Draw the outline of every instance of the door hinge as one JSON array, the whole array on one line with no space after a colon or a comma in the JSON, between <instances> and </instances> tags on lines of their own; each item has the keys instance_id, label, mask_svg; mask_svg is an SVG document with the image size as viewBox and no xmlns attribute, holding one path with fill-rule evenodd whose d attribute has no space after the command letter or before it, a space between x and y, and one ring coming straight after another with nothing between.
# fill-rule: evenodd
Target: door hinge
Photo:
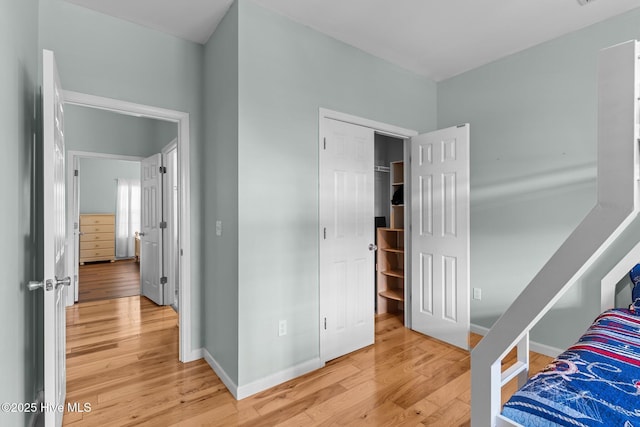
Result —
<instances>
[{"instance_id":1,"label":"door hinge","mask_svg":"<svg viewBox=\"0 0 640 427\"><path fill-rule=\"evenodd\" d=\"M324 328L326 331L327 327L327 319L325 316L324 321Z\"/></svg>"},{"instance_id":2,"label":"door hinge","mask_svg":"<svg viewBox=\"0 0 640 427\"><path fill-rule=\"evenodd\" d=\"M161 221L159 225L159 228L162 229L166 229L167 227L167 222L165 221Z\"/></svg>"},{"instance_id":3,"label":"door hinge","mask_svg":"<svg viewBox=\"0 0 640 427\"><path fill-rule=\"evenodd\" d=\"M75 231L76 230L80 227L79 226L78 222L74 222L74 223L73 227Z\"/></svg>"},{"instance_id":4,"label":"door hinge","mask_svg":"<svg viewBox=\"0 0 640 427\"><path fill-rule=\"evenodd\" d=\"M326 137L324 137L323 140L323 149L326 150L326 144L327 146L326 141Z\"/></svg>"},{"instance_id":5,"label":"door hinge","mask_svg":"<svg viewBox=\"0 0 640 427\"><path fill-rule=\"evenodd\" d=\"M168 171L167 170L165 166L160 166L159 169L159 173L164 174Z\"/></svg>"},{"instance_id":6,"label":"door hinge","mask_svg":"<svg viewBox=\"0 0 640 427\"><path fill-rule=\"evenodd\" d=\"M327 229L326 226L323 230L323 235L325 241L327 238Z\"/></svg>"},{"instance_id":7,"label":"door hinge","mask_svg":"<svg viewBox=\"0 0 640 427\"><path fill-rule=\"evenodd\" d=\"M75 177L79 176L79 170L77 169L74 170L74 175Z\"/></svg>"},{"instance_id":8,"label":"door hinge","mask_svg":"<svg viewBox=\"0 0 640 427\"><path fill-rule=\"evenodd\" d=\"M167 278L168 277L164 276L160 278L160 284L165 285L167 282Z\"/></svg>"}]
</instances>

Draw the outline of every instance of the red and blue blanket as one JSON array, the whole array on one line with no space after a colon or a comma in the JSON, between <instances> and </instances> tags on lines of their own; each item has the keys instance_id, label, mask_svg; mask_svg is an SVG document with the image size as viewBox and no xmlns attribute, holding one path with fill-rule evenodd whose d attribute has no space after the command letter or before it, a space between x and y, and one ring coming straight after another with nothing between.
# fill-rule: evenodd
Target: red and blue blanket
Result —
<instances>
[{"instance_id":1,"label":"red and blue blanket","mask_svg":"<svg viewBox=\"0 0 640 427\"><path fill-rule=\"evenodd\" d=\"M559 356L544 370L533 377L504 405L502 415L524 426L557 426L640 427L640 314L624 309L614 309L601 314L577 343Z\"/></svg>"}]
</instances>

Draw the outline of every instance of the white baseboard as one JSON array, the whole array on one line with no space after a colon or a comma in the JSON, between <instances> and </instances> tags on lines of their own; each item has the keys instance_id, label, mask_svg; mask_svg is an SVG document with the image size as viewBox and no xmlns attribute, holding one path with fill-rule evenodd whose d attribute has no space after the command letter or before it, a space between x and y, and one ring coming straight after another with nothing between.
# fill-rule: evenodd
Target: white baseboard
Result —
<instances>
[{"instance_id":1,"label":"white baseboard","mask_svg":"<svg viewBox=\"0 0 640 427\"><path fill-rule=\"evenodd\" d=\"M543 344L534 341L530 341L529 346L530 350L547 356L555 358L565 350L560 349ZM471 324L470 332L485 336L489 332L489 328L488 328L473 324Z\"/></svg>"},{"instance_id":2,"label":"white baseboard","mask_svg":"<svg viewBox=\"0 0 640 427\"><path fill-rule=\"evenodd\" d=\"M213 357L206 349L202 349L204 358L225 385L231 394L238 400L240 400L300 376L324 366L324 364L317 358L302 363L273 374L266 377L243 386L238 386L230 377Z\"/></svg>"},{"instance_id":3,"label":"white baseboard","mask_svg":"<svg viewBox=\"0 0 640 427\"><path fill-rule=\"evenodd\" d=\"M238 387L226 372L206 349L201 349L204 358L229 391L237 400L238 398Z\"/></svg>"},{"instance_id":4,"label":"white baseboard","mask_svg":"<svg viewBox=\"0 0 640 427\"><path fill-rule=\"evenodd\" d=\"M201 359L204 357L204 351L201 347L197 349L193 349L188 353L187 357L188 358L182 362L186 363Z\"/></svg>"},{"instance_id":5,"label":"white baseboard","mask_svg":"<svg viewBox=\"0 0 640 427\"><path fill-rule=\"evenodd\" d=\"M300 376L323 367L324 365L318 357L275 373L246 385L240 386L238 389L236 398L240 400Z\"/></svg>"}]
</instances>

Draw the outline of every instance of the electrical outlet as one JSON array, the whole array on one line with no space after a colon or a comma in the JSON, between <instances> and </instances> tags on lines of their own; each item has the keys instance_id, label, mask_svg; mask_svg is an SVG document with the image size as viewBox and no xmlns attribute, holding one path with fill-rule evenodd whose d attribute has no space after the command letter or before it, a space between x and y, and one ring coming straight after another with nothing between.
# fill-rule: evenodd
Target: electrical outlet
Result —
<instances>
[{"instance_id":1,"label":"electrical outlet","mask_svg":"<svg viewBox=\"0 0 640 427\"><path fill-rule=\"evenodd\" d=\"M481 288L473 288L473 299L477 300L481 300L482 298L482 292Z\"/></svg>"},{"instance_id":2,"label":"electrical outlet","mask_svg":"<svg viewBox=\"0 0 640 427\"><path fill-rule=\"evenodd\" d=\"M287 321L285 320L281 320L279 321L278 332L278 336L283 336L287 334Z\"/></svg>"},{"instance_id":3,"label":"electrical outlet","mask_svg":"<svg viewBox=\"0 0 640 427\"><path fill-rule=\"evenodd\" d=\"M218 220L217 220L215 225L216 227L216 236L221 236L222 234L222 221Z\"/></svg>"}]
</instances>

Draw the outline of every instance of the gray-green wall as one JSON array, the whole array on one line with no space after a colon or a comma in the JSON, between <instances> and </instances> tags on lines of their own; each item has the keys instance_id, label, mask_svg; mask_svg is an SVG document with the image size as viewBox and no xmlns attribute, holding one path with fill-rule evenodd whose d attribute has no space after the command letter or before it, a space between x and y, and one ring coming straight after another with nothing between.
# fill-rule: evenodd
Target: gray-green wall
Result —
<instances>
[{"instance_id":1,"label":"gray-green wall","mask_svg":"<svg viewBox=\"0 0 640 427\"><path fill-rule=\"evenodd\" d=\"M190 113L190 137L191 203L189 207L192 231L190 252L191 258L192 304L192 345L194 349L202 347L201 325L202 307L201 291L203 258L202 189L202 118L203 46L136 25L126 21L114 18L59 0L40 0L40 47L54 50L64 89Z\"/></svg>"},{"instance_id":2,"label":"gray-green wall","mask_svg":"<svg viewBox=\"0 0 640 427\"><path fill-rule=\"evenodd\" d=\"M273 374L319 357L318 172L318 108L323 107L419 131L433 130L436 126L436 82L402 69L258 6L251 1L239 0L239 79L238 189L239 293L239 385L244 386ZM288 320L288 334L278 338L279 319Z\"/></svg>"},{"instance_id":3,"label":"gray-green wall","mask_svg":"<svg viewBox=\"0 0 640 427\"><path fill-rule=\"evenodd\" d=\"M80 189L79 200L80 214L91 213L116 213L117 183L117 179L140 179L140 162L111 159L97 158L81 158L79 163Z\"/></svg>"},{"instance_id":4,"label":"gray-green wall","mask_svg":"<svg viewBox=\"0 0 640 427\"><path fill-rule=\"evenodd\" d=\"M177 124L169 122L125 115L97 109L72 105L65 105L65 142L67 150L146 157L158 153L177 136Z\"/></svg>"},{"instance_id":5,"label":"gray-green wall","mask_svg":"<svg viewBox=\"0 0 640 427\"><path fill-rule=\"evenodd\" d=\"M625 14L537 46L439 83L438 88L438 127L444 127L464 122L471 122L471 286L482 288L482 301L472 301L472 323L485 327L490 327L592 207L596 200L595 186L597 98L597 56L600 49L632 39L640 38L640 8ZM610 250L534 329L532 340L563 349L583 332L600 310L599 280L637 238L631 237Z\"/></svg>"},{"instance_id":6,"label":"gray-green wall","mask_svg":"<svg viewBox=\"0 0 640 427\"><path fill-rule=\"evenodd\" d=\"M42 151L36 150L34 134L40 130L39 120L34 117L34 108L39 102L36 92L39 70L37 58L38 27L38 4L36 0L0 0L0 104L0 127L4 135L0 144L3 151L0 161L0 177L5 184L2 191L3 207L0 211L0 258L2 262L3 279L0 285L0 340L2 347L0 354L0 364L3 368L0 378L0 402L31 402L42 385L42 368L41 341L42 337L41 292L30 292L25 289L28 281L37 279L42 272L38 267L41 247L37 239L41 235L38 226L41 215L37 215L36 186L41 185L34 175L34 160ZM2 411L0 415L0 425L13 426L27 425L30 413L9 413Z\"/></svg>"},{"instance_id":7,"label":"gray-green wall","mask_svg":"<svg viewBox=\"0 0 640 427\"><path fill-rule=\"evenodd\" d=\"M238 292L238 103L238 7L235 1L205 47L205 134L204 159L206 166L204 170L204 216L206 220L204 253L205 257L204 277L210 278L203 284L204 306L204 346L234 383L238 384L238 323L239 319ZM218 220L222 221L222 236L216 236L214 223Z\"/></svg>"}]
</instances>

